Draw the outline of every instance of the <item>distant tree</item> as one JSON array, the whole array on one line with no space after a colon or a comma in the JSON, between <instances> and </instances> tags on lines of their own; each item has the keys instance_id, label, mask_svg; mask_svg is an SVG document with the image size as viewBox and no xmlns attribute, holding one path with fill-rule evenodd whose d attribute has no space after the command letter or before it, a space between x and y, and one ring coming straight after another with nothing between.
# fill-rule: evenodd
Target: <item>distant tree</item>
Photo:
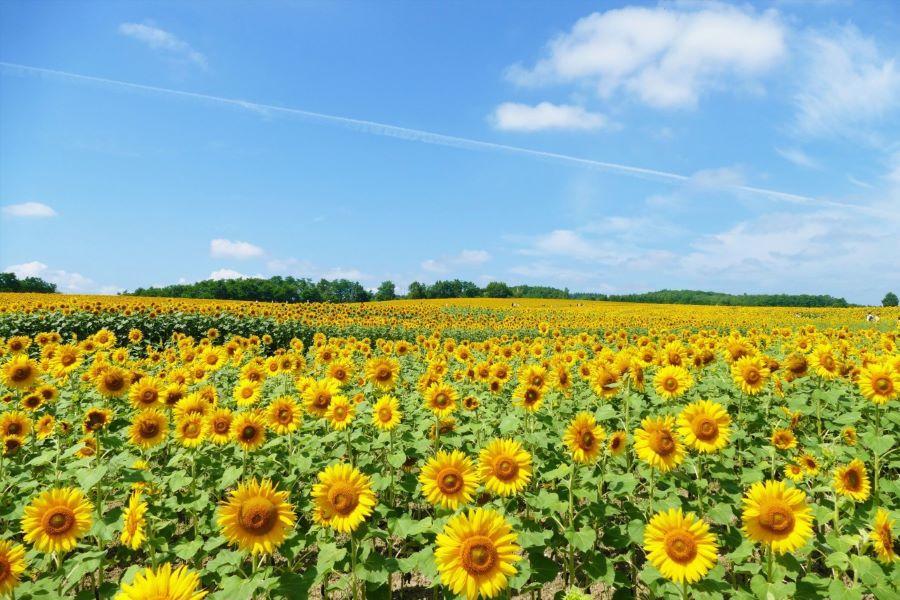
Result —
<instances>
[{"instance_id":1,"label":"distant tree","mask_svg":"<svg viewBox=\"0 0 900 600\"><path fill-rule=\"evenodd\" d=\"M483 294L484 296L490 298L507 298L512 296L512 291L506 283L502 282L491 282L486 285Z\"/></svg>"},{"instance_id":2,"label":"distant tree","mask_svg":"<svg viewBox=\"0 0 900 600\"><path fill-rule=\"evenodd\" d=\"M418 281L414 281L409 284L407 298L412 299L422 299L427 297L427 287Z\"/></svg>"},{"instance_id":3,"label":"distant tree","mask_svg":"<svg viewBox=\"0 0 900 600\"><path fill-rule=\"evenodd\" d=\"M887 307L898 307L898 296L892 292L888 292L884 297L882 301L882 306Z\"/></svg>"},{"instance_id":4,"label":"distant tree","mask_svg":"<svg viewBox=\"0 0 900 600\"><path fill-rule=\"evenodd\" d=\"M57 288L56 284L47 282L37 277L27 277L20 280L15 273L8 272L0 273L0 292L45 293L57 293Z\"/></svg>"},{"instance_id":5,"label":"distant tree","mask_svg":"<svg viewBox=\"0 0 900 600\"><path fill-rule=\"evenodd\" d=\"M388 280L382 282L378 288L374 296L374 300L379 301L395 300L396 296L395 284L392 281Z\"/></svg>"}]
</instances>

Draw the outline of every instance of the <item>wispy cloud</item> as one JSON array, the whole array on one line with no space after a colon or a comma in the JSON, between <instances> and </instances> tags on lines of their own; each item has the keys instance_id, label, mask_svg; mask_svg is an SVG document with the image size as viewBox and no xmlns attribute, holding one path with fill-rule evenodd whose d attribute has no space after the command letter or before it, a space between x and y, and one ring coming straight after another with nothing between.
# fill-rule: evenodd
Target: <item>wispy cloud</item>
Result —
<instances>
[{"instance_id":1,"label":"wispy cloud","mask_svg":"<svg viewBox=\"0 0 900 600\"><path fill-rule=\"evenodd\" d=\"M205 56L196 50L189 44L172 33L149 24L133 23L121 23L118 29L120 34L134 39L146 45L151 49L161 51L173 57L193 63L204 68L207 66L207 60Z\"/></svg>"},{"instance_id":2,"label":"wispy cloud","mask_svg":"<svg viewBox=\"0 0 900 600\"><path fill-rule=\"evenodd\" d=\"M496 108L490 119L496 129L507 131L534 132L544 130L597 130L607 126L607 118L601 114L589 112L584 107L569 105L559 105L548 102L542 102L534 106L510 102L506 102Z\"/></svg>"},{"instance_id":3,"label":"wispy cloud","mask_svg":"<svg viewBox=\"0 0 900 600\"><path fill-rule=\"evenodd\" d=\"M421 263L421 267L427 271L437 273L445 273L457 268L462 268L480 265L490 260L491 256L487 251L481 250L463 250L459 254L433 259L427 259Z\"/></svg>"},{"instance_id":4,"label":"wispy cloud","mask_svg":"<svg viewBox=\"0 0 900 600\"><path fill-rule=\"evenodd\" d=\"M48 218L57 216L58 213L51 207L45 204L37 202L25 202L25 203L6 205L2 207L2 214L12 217L27 218Z\"/></svg>"},{"instance_id":5,"label":"wispy cloud","mask_svg":"<svg viewBox=\"0 0 900 600\"><path fill-rule=\"evenodd\" d=\"M244 278L248 276L233 269L223 268L212 272L209 276L209 279L214 280L220 280L233 279Z\"/></svg>"},{"instance_id":6,"label":"wispy cloud","mask_svg":"<svg viewBox=\"0 0 900 600\"><path fill-rule=\"evenodd\" d=\"M39 261L31 261L25 263L7 266L3 271L15 273L19 278L32 277L38 277L57 285L60 291L67 293L85 294L89 293L104 294L114 294L123 290L117 286L111 285L100 285L90 278L79 273L58 269L54 269Z\"/></svg>"},{"instance_id":7,"label":"wispy cloud","mask_svg":"<svg viewBox=\"0 0 900 600\"><path fill-rule=\"evenodd\" d=\"M814 159L801 150L796 148L775 148L776 152L784 159L794 164L808 169L821 170L821 165Z\"/></svg>"},{"instance_id":8,"label":"wispy cloud","mask_svg":"<svg viewBox=\"0 0 900 600\"><path fill-rule=\"evenodd\" d=\"M210 256L214 258L229 258L241 260L260 257L264 255L263 249L258 246L244 241L234 241L226 239L213 239L210 243Z\"/></svg>"}]
</instances>

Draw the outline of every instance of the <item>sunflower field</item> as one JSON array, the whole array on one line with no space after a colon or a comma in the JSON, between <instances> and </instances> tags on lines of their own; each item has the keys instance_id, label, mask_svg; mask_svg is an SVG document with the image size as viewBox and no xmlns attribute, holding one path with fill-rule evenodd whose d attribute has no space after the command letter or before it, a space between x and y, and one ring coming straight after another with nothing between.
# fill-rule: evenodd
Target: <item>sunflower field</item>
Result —
<instances>
[{"instance_id":1,"label":"sunflower field","mask_svg":"<svg viewBox=\"0 0 900 600\"><path fill-rule=\"evenodd\" d=\"M279 598L779 598L886 599L900 597L897 547L900 369L897 309L879 309L879 323L865 323L866 309L759 309L526 300L403 301L356 305L286 305L211 301L0 294L0 597L173 600Z\"/></svg>"}]
</instances>

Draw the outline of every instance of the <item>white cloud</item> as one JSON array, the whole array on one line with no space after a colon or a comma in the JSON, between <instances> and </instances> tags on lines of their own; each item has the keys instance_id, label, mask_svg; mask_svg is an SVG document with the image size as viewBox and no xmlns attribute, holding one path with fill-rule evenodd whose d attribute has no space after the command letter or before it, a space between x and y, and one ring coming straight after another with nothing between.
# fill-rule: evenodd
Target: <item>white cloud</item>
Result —
<instances>
[{"instance_id":1,"label":"white cloud","mask_svg":"<svg viewBox=\"0 0 900 600\"><path fill-rule=\"evenodd\" d=\"M215 258L221 258L246 259L260 257L264 254L263 249L246 241L235 241L224 239L213 239L210 243L210 255Z\"/></svg>"},{"instance_id":2,"label":"white cloud","mask_svg":"<svg viewBox=\"0 0 900 600\"><path fill-rule=\"evenodd\" d=\"M95 293L104 294L112 294L123 290L117 286L99 285L91 279L79 273L56 269L52 269L44 263L39 261L32 261L26 263L7 266L3 271L15 273L19 278L32 277L38 277L52 283L56 284L60 292L83 294Z\"/></svg>"},{"instance_id":3,"label":"white cloud","mask_svg":"<svg viewBox=\"0 0 900 600\"><path fill-rule=\"evenodd\" d=\"M207 279L216 280L235 279L244 278L248 276L238 271L226 268L222 268L212 272Z\"/></svg>"},{"instance_id":4,"label":"white cloud","mask_svg":"<svg viewBox=\"0 0 900 600\"><path fill-rule=\"evenodd\" d=\"M807 64L794 99L797 107L796 127L799 132L811 135L859 135L859 126L871 124L900 108L900 73L894 59L882 56L873 40L863 36L854 26L847 26L835 32L808 34L804 47Z\"/></svg>"},{"instance_id":5,"label":"white cloud","mask_svg":"<svg viewBox=\"0 0 900 600\"><path fill-rule=\"evenodd\" d=\"M359 280L368 278L366 274L357 269L352 269L354 268L347 269L339 267L335 267L324 271L321 275L321 277L329 280L338 279Z\"/></svg>"},{"instance_id":6,"label":"white cloud","mask_svg":"<svg viewBox=\"0 0 900 600\"><path fill-rule=\"evenodd\" d=\"M6 205L2 207L3 214L11 217L32 218L44 218L55 217L58 213L51 207L45 204L37 202L25 202L25 203Z\"/></svg>"},{"instance_id":7,"label":"white cloud","mask_svg":"<svg viewBox=\"0 0 900 600\"><path fill-rule=\"evenodd\" d=\"M505 102L497 107L491 118L495 128L507 131L531 132L551 129L566 130L595 130L607 126L607 120L604 115L590 112L580 106L568 105L558 105L543 101L535 106L511 102Z\"/></svg>"},{"instance_id":8,"label":"white cloud","mask_svg":"<svg viewBox=\"0 0 900 600\"><path fill-rule=\"evenodd\" d=\"M207 60L205 56L194 49L186 42L171 33L151 25L135 23L122 23L118 29L119 33L137 40L145 44L152 49L166 52L171 55L194 63L205 68L207 64Z\"/></svg>"},{"instance_id":9,"label":"white cloud","mask_svg":"<svg viewBox=\"0 0 900 600\"><path fill-rule=\"evenodd\" d=\"M784 159L798 166L810 169L821 170L821 165L814 159L801 150L796 148L775 148L776 152Z\"/></svg>"},{"instance_id":10,"label":"white cloud","mask_svg":"<svg viewBox=\"0 0 900 600\"><path fill-rule=\"evenodd\" d=\"M592 14L577 21L569 32L559 35L548 43L545 56L530 69L517 65L509 69L507 78L520 85L544 85L554 83L574 83L593 87L601 97L607 98L618 92L624 92L651 106L666 108L694 106L702 94L712 89L732 88L735 82L748 84L778 64L786 54L785 30L775 10L757 14L753 11L716 3L707 3L680 7L629 7Z\"/></svg>"},{"instance_id":11,"label":"white cloud","mask_svg":"<svg viewBox=\"0 0 900 600\"><path fill-rule=\"evenodd\" d=\"M266 264L268 271L276 274L287 275L315 280L322 278L327 279L347 279L362 282L371 282L376 280L373 276L358 269L354 268L335 267L325 268L316 265L310 261L293 258L269 260Z\"/></svg>"},{"instance_id":12,"label":"white cloud","mask_svg":"<svg viewBox=\"0 0 900 600\"><path fill-rule=\"evenodd\" d=\"M462 268L480 265L490 260L491 256L487 251L481 250L463 250L459 254L451 256L447 256L436 259L427 259L421 263L421 268L427 271L438 273L443 273L448 272L456 268Z\"/></svg>"}]
</instances>

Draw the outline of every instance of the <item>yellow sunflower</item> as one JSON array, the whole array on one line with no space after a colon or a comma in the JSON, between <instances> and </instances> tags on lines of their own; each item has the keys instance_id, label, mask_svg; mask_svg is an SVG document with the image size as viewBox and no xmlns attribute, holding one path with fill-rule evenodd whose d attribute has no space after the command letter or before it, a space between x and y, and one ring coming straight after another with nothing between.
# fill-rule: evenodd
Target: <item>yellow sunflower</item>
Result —
<instances>
[{"instance_id":1,"label":"yellow sunflower","mask_svg":"<svg viewBox=\"0 0 900 600\"><path fill-rule=\"evenodd\" d=\"M806 471L803 465L796 463L789 463L784 468L785 477L790 478L795 484L800 482L806 477Z\"/></svg>"},{"instance_id":2,"label":"yellow sunflower","mask_svg":"<svg viewBox=\"0 0 900 600\"><path fill-rule=\"evenodd\" d=\"M662 472L666 472L676 467L683 462L685 456L683 444L674 433L675 420L672 416L656 417L648 417L643 420L640 427L634 431L634 448L640 459Z\"/></svg>"},{"instance_id":3,"label":"yellow sunflower","mask_svg":"<svg viewBox=\"0 0 900 600\"><path fill-rule=\"evenodd\" d=\"M144 568L136 574L131 584L123 583L114 600L202 600L208 593L199 588L200 582L199 574L183 566L173 569L171 563L165 563L156 569Z\"/></svg>"},{"instance_id":4,"label":"yellow sunflower","mask_svg":"<svg viewBox=\"0 0 900 600\"><path fill-rule=\"evenodd\" d=\"M292 506L288 501L288 492L276 490L269 479L258 482L255 478L240 484L237 489L230 492L227 499L220 504L218 516L218 524L223 534L231 543L252 554L272 554L285 539L287 531L295 525L296 517Z\"/></svg>"},{"instance_id":5,"label":"yellow sunflower","mask_svg":"<svg viewBox=\"0 0 900 600\"><path fill-rule=\"evenodd\" d=\"M352 421L355 415L355 405L342 395L334 395L325 414L326 418L333 429L340 431L344 430Z\"/></svg>"},{"instance_id":6,"label":"yellow sunflower","mask_svg":"<svg viewBox=\"0 0 900 600\"><path fill-rule=\"evenodd\" d=\"M296 431L302 421L302 414L300 409L295 400L289 396L280 396L271 402L267 410L269 425L278 435L284 435Z\"/></svg>"},{"instance_id":7,"label":"yellow sunflower","mask_svg":"<svg viewBox=\"0 0 900 600\"><path fill-rule=\"evenodd\" d=\"M722 449L727 445L730 432L731 419L723 406L708 400L691 403L683 409L678 418L679 428L679 434L688 445L703 453L711 453Z\"/></svg>"},{"instance_id":8,"label":"yellow sunflower","mask_svg":"<svg viewBox=\"0 0 900 600\"><path fill-rule=\"evenodd\" d=\"M11 388L24 389L30 388L40 374L39 366L25 354L17 354L4 364L1 372L4 384Z\"/></svg>"},{"instance_id":9,"label":"yellow sunflower","mask_svg":"<svg viewBox=\"0 0 900 600\"><path fill-rule=\"evenodd\" d=\"M260 400L262 392L262 386L261 382L244 380L238 382L233 391L233 396L238 406L243 407L250 406L256 403Z\"/></svg>"},{"instance_id":10,"label":"yellow sunflower","mask_svg":"<svg viewBox=\"0 0 900 600\"><path fill-rule=\"evenodd\" d=\"M895 541L893 535L893 522L888 511L883 508L879 508L876 513L871 536L878 559L883 563L890 564L897 560L895 549Z\"/></svg>"},{"instance_id":11,"label":"yellow sunflower","mask_svg":"<svg viewBox=\"0 0 900 600\"><path fill-rule=\"evenodd\" d=\"M329 466L317 475L319 482L314 485L311 496L314 503L314 520L321 525L332 528L341 533L352 533L372 512L377 501L368 476L364 475L349 464L340 463Z\"/></svg>"},{"instance_id":12,"label":"yellow sunflower","mask_svg":"<svg viewBox=\"0 0 900 600\"><path fill-rule=\"evenodd\" d=\"M731 368L732 378L735 384L745 393L749 395L755 395L761 392L765 386L771 373L766 362L761 357L749 356L744 356L733 363Z\"/></svg>"},{"instance_id":13,"label":"yellow sunflower","mask_svg":"<svg viewBox=\"0 0 900 600\"><path fill-rule=\"evenodd\" d=\"M451 452L439 451L435 456L429 459L422 469L419 477L424 495L431 504L455 510L461 505L471 502L473 494L479 483L478 475L471 459L458 449Z\"/></svg>"},{"instance_id":14,"label":"yellow sunflower","mask_svg":"<svg viewBox=\"0 0 900 600\"><path fill-rule=\"evenodd\" d=\"M265 422L261 415L254 411L249 412L241 412L234 415L231 427L233 438L243 450L248 451L254 450L260 447L265 441Z\"/></svg>"},{"instance_id":15,"label":"yellow sunflower","mask_svg":"<svg viewBox=\"0 0 900 600\"><path fill-rule=\"evenodd\" d=\"M36 550L43 552L67 552L75 547L79 538L85 535L91 528L93 506L80 489L74 488L54 488L41 493L25 507L21 523L25 541L33 545Z\"/></svg>"},{"instance_id":16,"label":"yellow sunflower","mask_svg":"<svg viewBox=\"0 0 900 600\"><path fill-rule=\"evenodd\" d=\"M24 412L18 411L12 411L10 412L0 413L0 437L15 436L25 437L32 431L32 421Z\"/></svg>"},{"instance_id":17,"label":"yellow sunflower","mask_svg":"<svg viewBox=\"0 0 900 600\"><path fill-rule=\"evenodd\" d=\"M103 395L109 397L119 397L128 393L131 383L131 374L126 370L116 366L106 366L97 376L95 380L95 384L98 391Z\"/></svg>"},{"instance_id":18,"label":"yellow sunflower","mask_svg":"<svg viewBox=\"0 0 900 600\"><path fill-rule=\"evenodd\" d=\"M867 500L870 494L870 484L865 465L860 459L854 459L849 464L838 467L835 471L833 485L836 492L851 499L856 502L863 502Z\"/></svg>"},{"instance_id":19,"label":"yellow sunflower","mask_svg":"<svg viewBox=\"0 0 900 600\"><path fill-rule=\"evenodd\" d=\"M651 564L658 569L663 576L677 583L686 582L690 584L700 580L717 563L717 543L707 524L693 513L684 514L680 508L674 508L653 515L644 532L644 549Z\"/></svg>"},{"instance_id":20,"label":"yellow sunflower","mask_svg":"<svg viewBox=\"0 0 900 600\"><path fill-rule=\"evenodd\" d=\"M535 386L523 383L518 385L513 392L513 401L527 411L532 412L539 410L543 402L543 389Z\"/></svg>"},{"instance_id":21,"label":"yellow sunflower","mask_svg":"<svg viewBox=\"0 0 900 600\"><path fill-rule=\"evenodd\" d=\"M624 431L614 431L607 440L607 448L611 456L616 456L621 455L626 450L627 444L627 433Z\"/></svg>"},{"instance_id":22,"label":"yellow sunflower","mask_svg":"<svg viewBox=\"0 0 900 600\"><path fill-rule=\"evenodd\" d=\"M130 401L133 407L140 410L141 409L155 408L162 405L162 400L161 395L164 388L164 383L160 379L150 376L144 376L136 383L131 386L128 392Z\"/></svg>"},{"instance_id":23,"label":"yellow sunflower","mask_svg":"<svg viewBox=\"0 0 900 600\"><path fill-rule=\"evenodd\" d=\"M450 415L456 408L457 392L452 386L443 382L437 382L430 385L426 390L424 394L425 402L426 406L439 417L445 417Z\"/></svg>"},{"instance_id":24,"label":"yellow sunflower","mask_svg":"<svg viewBox=\"0 0 900 600\"><path fill-rule=\"evenodd\" d=\"M141 490L135 490L130 496L128 504L123 515L123 528L120 537L121 542L133 550L137 550L146 539L146 521L145 516L149 506L141 498Z\"/></svg>"},{"instance_id":25,"label":"yellow sunflower","mask_svg":"<svg viewBox=\"0 0 900 600\"><path fill-rule=\"evenodd\" d=\"M226 408L221 408L215 410L205 417L206 434L212 443L219 445L227 444L232 438L232 428L233 414L231 410Z\"/></svg>"},{"instance_id":26,"label":"yellow sunflower","mask_svg":"<svg viewBox=\"0 0 900 600\"><path fill-rule=\"evenodd\" d=\"M90 407L85 413L82 423L82 427L85 433L91 434L99 431L108 426L112 419L112 411L106 408L100 407Z\"/></svg>"},{"instance_id":27,"label":"yellow sunflower","mask_svg":"<svg viewBox=\"0 0 900 600\"><path fill-rule=\"evenodd\" d=\"M340 382L331 378L320 379L309 383L303 393L303 398L307 412L317 417L324 417L333 396L340 394Z\"/></svg>"},{"instance_id":28,"label":"yellow sunflower","mask_svg":"<svg viewBox=\"0 0 900 600\"><path fill-rule=\"evenodd\" d=\"M0 597L11 595L14 588L18 586L21 576L24 571L26 566L25 557L25 549L19 544L4 540L0 540Z\"/></svg>"},{"instance_id":29,"label":"yellow sunflower","mask_svg":"<svg viewBox=\"0 0 900 600\"><path fill-rule=\"evenodd\" d=\"M37 422L35 426L35 431L38 439L45 439L54 433L56 422L54 416L47 414L49 415L43 415Z\"/></svg>"},{"instance_id":30,"label":"yellow sunflower","mask_svg":"<svg viewBox=\"0 0 900 600\"><path fill-rule=\"evenodd\" d=\"M143 449L147 449L162 443L166 438L168 434L168 419L163 413L156 409L148 409L138 412L134 417L129 432L130 439L131 443Z\"/></svg>"},{"instance_id":31,"label":"yellow sunflower","mask_svg":"<svg viewBox=\"0 0 900 600\"><path fill-rule=\"evenodd\" d=\"M463 595L469 600L476 600L479 595L490 598L495 597L508 586L509 579L517 573L514 563L521 559L519 546L516 542L517 536L509 525L499 513L493 510L480 508L453 516L436 539L434 557L442 584L451 589L454 594Z\"/></svg>"},{"instance_id":32,"label":"yellow sunflower","mask_svg":"<svg viewBox=\"0 0 900 600\"><path fill-rule=\"evenodd\" d=\"M602 427L598 425L594 416L586 412L580 412L571 422L564 433L563 440L572 454L574 462L587 463L594 462L600 454L602 443L605 438L605 433Z\"/></svg>"},{"instance_id":33,"label":"yellow sunflower","mask_svg":"<svg viewBox=\"0 0 900 600\"><path fill-rule=\"evenodd\" d=\"M373 424L379 429L385 431L389 431L395 428L400 422L402 416L399 407L399 401L396 397L389 395L384 395L375 404L372 409L372 416Z\"/></svg>"},{"instance_id":34,"label":"yellow sunflower","mask_svg":"<svg viewBox=\"0 0 900 600\"><path fill-rule=\"evenodd\" d=\"M366 379L375 386L383 391L388 391L394 388L399 374L399 363L393 359L380 357L371 359L366 362L365 369Z\"/></svg>"},{"instance_id":35,"label":"yellow sunflower","mask_svg":"<svg viewBox=\"0 0 900 600\"><path fill-rule=\"evenodd\" d=\"M522 446L519 442L509 439L494 439L479 453L479 475L488 491L501 496L511 496L523 490L532 477L532 457Z\"/></svg>"},{"instance_id":36,"label":"yellow sunflower","mask_svg":"<svg viewBox=\"0 0 900 600\"><path fill-rule=\"evenodd\" d=\"M756 482L746 493L743 500L742 529L745 536L753 541L770 545L774 552L780 554L793 552L802 547L811 538L813 517L811 509L807 503L805 493L796 488L790 487L783 481Z\"/></svg>"},{"instance_id":37,"label":"yellow sunflower","mask_svg":"<svg viewBox=\"0 0 900 600\"><path fill-rule=\"evenodd\" d=\"M771 439L771 444L780 450L788 450L797 446L797 441L793 432L789 429L778 429L773 432Z\"/></svg>"},{"instance_id":38,"label":"yellow sunflower","mask_svg":"<svg viewBox=\"0 0 900 600\"><path fill-rule=\"evenodd\" d=\"M861 370L858 379L858 384L861 394L866 398L877 404L885 404L900 393L900 373L894 371L887 363L874 363Z\"/></svg>"},{"instance_id":39,"label":"yellow sunflower","mask_svg":"<svg viewBox=\"0 0 900 600\"><path fill-rule=\"evenodd\" d=\"M813 352L810 358L810 365L815 371L817 375L824 379L829 380L833 379L839 376L840 372L840 365L835 357L833 348L829 345L824 344L816 347Z\"/></svg>"},{"instance_id":40,"label":"yellow sunflower","mask_svg":"<svg viewBox=\"0 0 900 600\"><path fill-rule=\"evenodd\" d=\"M689 372L683 367L670 364L659 369L654 376L654 387L658 395L666 399L671 399L676 398L684 394L693 384L693 380Z\"/></svg>"}]
</instances>

